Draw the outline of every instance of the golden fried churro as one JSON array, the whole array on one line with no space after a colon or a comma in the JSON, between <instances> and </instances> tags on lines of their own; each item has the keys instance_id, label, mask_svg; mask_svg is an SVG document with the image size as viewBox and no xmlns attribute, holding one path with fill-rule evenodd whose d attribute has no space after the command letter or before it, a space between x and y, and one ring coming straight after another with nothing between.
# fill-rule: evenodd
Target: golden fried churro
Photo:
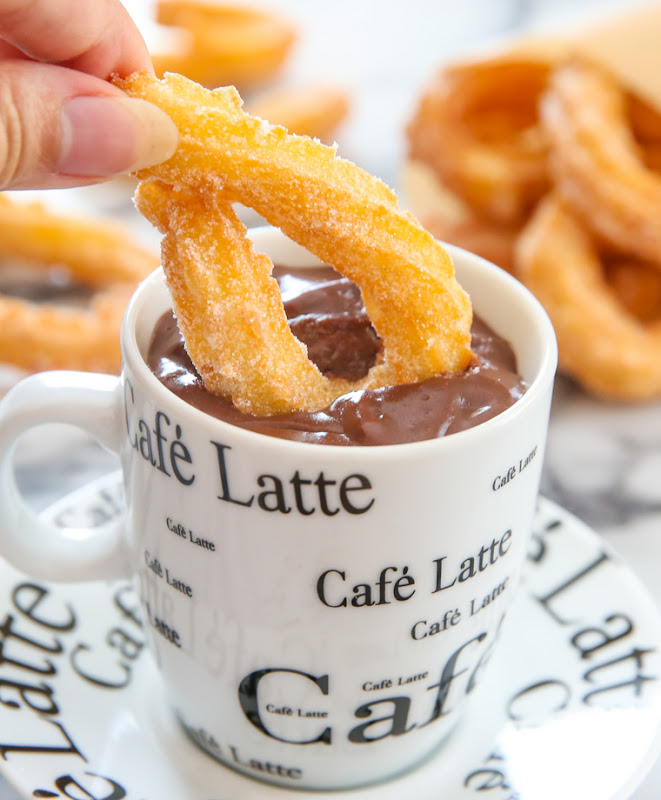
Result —
<instances>
[{"instance_id":1,"label":"golden fried churro","mask_svg":"<svg viewBox=\"0 0 661 800\"><path fill-rule=\"evenodd\" d=\"M271 276L272 264L265 256L254 251L243 226L225 198L187 188L177 189L158 181L145 181L137 188L136 201L137 208L165 234L163 242L163 266L171 292L178 325L184 336L188 353L209 391L231 398L239 409L254 413L265 403L269 413L288 410L291 404L296 408L327 405L331 398L328 384L314 364L308 360L305 348L290 332L276 281Z\"/></svg>"},{"instance_id":2,"label":"golden fried churro","mask_svg":"<svg viewBox=\"0 0 661 800\"><path fill-rule=\"evenodd\" d=\"M367 312L384 345L381 358L360 386L418 382L434 374L459 372L470 360L471 303L456 281L450 256L412 216L400 210L396 197L385 185L316 140L290 134L242 111L239 94L231 87L210 92L180 76L168 75L162 82L147 74L135 74L117 83L132 96L144 98L164 109L180 128L180 149L167 163L137 173L140 179L155 178L176 189L169 199L164 199L165 188L143 190L138 199L140 209L166 233L168 272L183 275L191 246L201 255L201 247L194 248L200 225L177 209L189 197L175 193L187 186L207 204L200 220L211 220L211 229L225 218L223 231L232 229L231 242L240 237L222 201L238 201L252 208L323 261L331 263L360 287ZM253 387L240 387L232 399L238 407L257 413L275 413L289 409L322 407L315 377L280 396L264 377L265 388L259 397L253 396ZM228 375L240 369L236 361L256 356L247 354L227 363L198 364L210 391L227 392ZM245 290L243 284L225 277L223 266L234 251L226 246L226 233L219 233L214 252L219 256L213 278L232 299ZM265 313L260 292L255 292L242 324L252 326ZM275 372L283 354L277 349L260 354L264 371ZM218 336L217 328L204 330L202 323L192 319L195 338ZM345 385L323 378L331 399L347 390ZM182 279L169 283L174 293L199 291ZM220 310L210 324L224 325ZM191 233L176 231L178 218ZM192 298L183 296L178 299L183 307ZM213 235L204 239L211 248Z\"/></svg>"}]
</instances>

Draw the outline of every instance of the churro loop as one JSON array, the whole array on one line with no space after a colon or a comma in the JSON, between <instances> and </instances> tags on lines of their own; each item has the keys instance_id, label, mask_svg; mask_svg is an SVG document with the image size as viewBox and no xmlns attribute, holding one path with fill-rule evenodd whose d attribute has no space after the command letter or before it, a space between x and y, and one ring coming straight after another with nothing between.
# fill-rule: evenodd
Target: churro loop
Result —
<instances>
[{"instance_id":1,"label":"churro loop","mask_svg":"<svg viewBox=\"0 0 661 800\"><path fill-rule=\"evenodd\" d=\"M450 256L414 218L400 209L395 196L384 184L351 163L337 157L335 150L307 137L296 136L243 113L239 96L232 87L208 91L175 74L160 81L147 74L137 74L117 83L131 95L150 100L168 113L180 129L180 148L168 162L139 172L140 179L156 178L178 190L188 185L215 214L203 213L203 220L213 216L224 217L232 231L231 241L237 243L246 231L237 231L222 202L237 201L247 205L323 261L332 264L361 288L366 310L384 345L382 356L361 386L413 383L439 373L455 373L465 368L470 360L471 304L455 278ZM139 208L167 234L164 255L169 273L183 274L191 249L199 259L207 246L218 254L213 278L230 298L224 305L231 306L246 290L243 280L225 278L227 248L223 243L229 234L220 233L214 248L212 232L205 236L205 248L194 246L202 221L192 235L176 231L180 202L188 203L190 195L173 196L169 204L153 186L154 203L146 188L138 198ZM267 387L261 394L248 386L229 396L240 409L265 414L297 409L316 409L347 390L346 384L317 377L309 365L299 387L284 386L284 397ZM238 353L229 363L196 364L211 391L226 393L228 376L256 355ZM262 324L271 312L262 303L261 290L268 291L264 281L249 299L251 312L244 313L243 328ZM291 356L278 348L291 333L280 332L275 349L260 354L262 381L264 371L277 372L278 362ZM192 319L194 339L216 335L217 327L206 331ZM194 286L170 281L172 293L198 291ZM195 222L190 215L183 220L186 228ZM213 324L223 325L220 310ZM241 267L242 277L253 267ZM179 238L185 249L173 246Z\"/></svg>"},{"instance_id":2,"label":"churro loop","mask_svg":"<svg viewBox=\"0 0 661 800\"><path fill-rule=\"evenodd\" d=\"M530 288L547 310L556 330L562 368L592 392L605 397L624 400L642 400L661 396L661 320L645 325L619 301L606 279L597 243L557 195L550 195L540 205L520 238L517 249L517 267L520 278Z\"/></svg>"},{"instance_id":3,"label":"churro loop","mask_svg":"<svg viewBox=\"0 0 661 800\"><path fill-rule=\"evenodd\" d=\"M542 117L551 144L550 167L556 187L566 202L597 234L617 248L661 267L661 176L646 165L645 138L653 140L648 144L653 154L655 141L648 129L652 120L647 114L647 126L639 106L637 116L630 117L630 105L626 94L610 76L600 69L584 62L573 62L557 69L552 76L548 91L542 102ZM630 120L640 130L643 141L642 148L637 142Z\"/></svg>"},{"instance_id":4,"label":"churro loop","mask_svg":"<svg viewBox=\"0 0 661 800\"><path fill-rule=\"evenodd\" d=\"M262 403L266 403L266 413L284 411L290 408L323 407L331 401L330 385L307 356L305 347L291 334L276 281L271 277L272 264L265 256L254 251L245 228L222 193L212 194L185 188L177 189L159 181L144 181L139 186L135 198L138 209L165 234L162 247L163 266L173 301L173 308L189 354L209 391L231 398L237 407L247 412L262 413Z\"/></svg>"},{"instance_id":5,"label":"churro loop","mask_svg":"<svg viewBox=\"0 0 661 800\"><path fill-rule=\"evenodd\" d=\"M64 268L75 283L89 290L91 297L87 307L67 307L52 303L36 304L20 298L0 295L0 361L31 371L50 369L72 369L118 373L120 368L119 332L124 309L136 285L159 265L157 256L136 245L123 229L108 223L94 222L55 214L38 204L15 203L0 194L0 259L8 263L18 263L22 270L37 270L45 273L53 267Z\"/></svg>"},{"instance_id":6,"label":"churro loop","mask_svg":"<svg viewBox=\"0 0 661 800\"><path fill-rule=\"evenodd\" d=\"M262 9L228 4L212 4L195 0L159 0L156 7L157 20L160 24L174 28L182 34L180 48L174 52L152 54L155 71L159 76L168 71L180 73L206 86L234 84L244 90L258 85L271 78L283 64L289 54L296 39L296 32L292 24L276 13Z\"/></svg>"},{"instance_id":7,"label":"churro loop","mask_svg":"<svg viewBox=\"0 0 661 800\"><path fill-rule=\"evenodd\" d=\"M546 160L547 144L538 119L538 101L546 86L552 65L550 61L531 57L504 55L483 60L459 63L443 68L433 79L421 98L416 112L407 128L410 158L430 165L444 184L480 214L499 223L511 224L521 221L548 187Z\"/></svg>"}]
</instances>

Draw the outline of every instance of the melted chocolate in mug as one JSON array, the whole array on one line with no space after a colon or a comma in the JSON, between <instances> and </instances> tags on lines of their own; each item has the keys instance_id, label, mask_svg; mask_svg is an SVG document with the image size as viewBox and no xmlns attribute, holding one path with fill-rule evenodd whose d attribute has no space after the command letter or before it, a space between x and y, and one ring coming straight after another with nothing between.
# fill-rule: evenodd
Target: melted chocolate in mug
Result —
<instances>
[{"instance_id":1,"label":"melted chocolate in mug","mask_svg":"<svg viewBox=\"0 0 661 800\"><path fill-rule=\"evenodd\" d=\"M438 375L419 383L352 392L338 398L327 408L314 412L297 412L265 417L248 415L237 410L230 402L207 391L187 354L173 315L168 310L156 325L148 356L148 366L167 388L198 409L225 421L263 434L305 442L336 445L385 445L432 439L473 427L501 413L523 395L527 386L516 372L516 360L510 345L479 319L474 320L472 330L473 361L463 373L453 376ZM358 287L331 268L292 268L276 267L273 273L280 286L286 313L293 333L307 345L310 359L327 375L355 380L365 375L376 359L382 345L366 314Z\"/></svg>"}]
</instances>

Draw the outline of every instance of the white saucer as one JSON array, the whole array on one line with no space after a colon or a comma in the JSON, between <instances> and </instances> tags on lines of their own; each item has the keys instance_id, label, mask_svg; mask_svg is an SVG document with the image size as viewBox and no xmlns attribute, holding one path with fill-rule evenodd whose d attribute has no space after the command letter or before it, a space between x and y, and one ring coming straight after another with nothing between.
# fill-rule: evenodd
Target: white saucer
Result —
<instances>
[{"instance_id":1,"label":"white saucer","mask_svg":"<svg viewBox=\"0 0 661 800\"><path fill-rule=\"evenodd\" d=\"M469 713L440 751L420 767L399 779L366 789L341 793L342 800L479 800L624 800L639 783L661 747L661 619L639 582L592 531L553 503L541 500L525 582L503 630L503 641L474 697ZM0 561L0 684L0 770L24 798L92 797L105 800L305 800L315 793L276 789L234 773L197 750L183 734L162 701L155 665L143 647L133 591L128 583L36 584ZM109 476L75 493L48 511L47 516L66 524L98 522L116 514L121 502L118 475ZM31 691L9 686L8 680L37 687Z\"/></svg>"}]
</instances>

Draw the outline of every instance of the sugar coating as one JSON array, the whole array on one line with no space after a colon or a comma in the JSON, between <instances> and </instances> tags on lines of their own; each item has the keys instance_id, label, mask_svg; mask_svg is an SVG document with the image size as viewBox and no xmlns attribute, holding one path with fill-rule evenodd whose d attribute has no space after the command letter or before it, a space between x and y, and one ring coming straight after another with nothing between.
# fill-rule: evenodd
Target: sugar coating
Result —
<instances>
[{"instance_id":1,"label":"sugar coating","mask_svg":"<svg viewBox=\"0 0 661 800\"><path fill-rule=\"evenodd\" d=\"M465 368L470 359L471 302L456 280L450 256L410 213L400 210L396 196L386 185L352 163L338 157L334 149L307 137L297 136L243 112L241 99L233 86L210 91L176 74L159 80L148 74L135 74L118 83L129 95L148 99L168 113L180 130L180 148L169 161L137 173L142 182L135 197L138 209L163 232L163 264L174 301L175 312L191 358L210 391L230 398L239 409L257 414L270 414L293 410L316 410L350 389L418 382L438 373L453 374ZM325 378L309 360L304 347L290 332L269 259L255 252L230 204L236 201L250 207L320 259L330 264L360 287L367 312L384 345L380 360L361 382L354 384Z\"/></svg>"}]
</instances>

